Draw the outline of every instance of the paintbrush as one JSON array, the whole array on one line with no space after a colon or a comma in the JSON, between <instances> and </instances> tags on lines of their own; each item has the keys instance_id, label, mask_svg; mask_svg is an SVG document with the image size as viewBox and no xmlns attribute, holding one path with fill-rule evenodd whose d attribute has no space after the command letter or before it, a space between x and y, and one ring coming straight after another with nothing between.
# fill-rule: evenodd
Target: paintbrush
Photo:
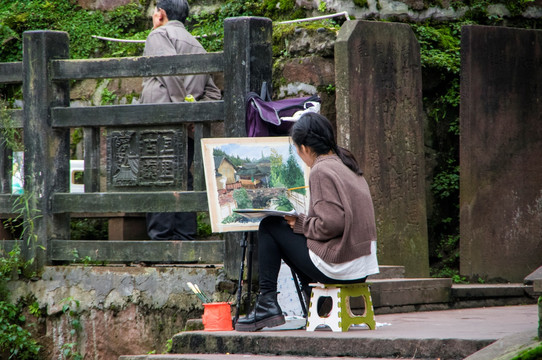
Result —
<instances>
[{"instance_id":1,"label":"paintbrush","mask_svg":"<svg viewBox=\"0 0 542 360\"><path fill-rule=\"evenodd\" d=\"M207 301L208 302L212 302L210 298L204 293L202 292L197 284L194 284L194 285L196 289Z\"/></svg>"},{"instance_id":2,"label":"paintbrush","mask_svg":"<svg viewBox=\"0 0 542 360\"><path fill-rule=\"evenodd\" d=\"M191 282L187 282L188 287L191 289L202 302L205 303L209 302L203 294L198 291L195 286Z\"/></svg>"}]
</instances>

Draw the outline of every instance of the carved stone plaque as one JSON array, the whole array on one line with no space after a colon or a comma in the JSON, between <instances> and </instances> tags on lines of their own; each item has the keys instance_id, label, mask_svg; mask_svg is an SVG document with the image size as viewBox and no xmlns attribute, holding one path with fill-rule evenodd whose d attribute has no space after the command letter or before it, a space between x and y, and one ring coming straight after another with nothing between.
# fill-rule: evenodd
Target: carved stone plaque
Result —
<instances>
[{"instance_id":1,"label":"carved stone plaque","mask_svg":"<svg viewBox=\"0 0 542 360\"><path fill-rule=\"evenodd\" d=\"M185 148L183 140L185 132L183 128L136 128L128 129L111 129L107 136L108 158L107 175L109 191L130 191L135 189L146 190L181 190L185 182L182 175L186 172L186 151L181 151Z\"/></svg>"}]
</instances>

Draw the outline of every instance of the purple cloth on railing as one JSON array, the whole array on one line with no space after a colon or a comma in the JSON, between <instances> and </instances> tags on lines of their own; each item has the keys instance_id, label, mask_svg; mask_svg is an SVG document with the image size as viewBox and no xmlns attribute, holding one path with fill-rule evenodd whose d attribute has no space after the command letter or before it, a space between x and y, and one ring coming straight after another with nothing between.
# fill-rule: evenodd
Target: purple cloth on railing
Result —
<instances>
[{"instance_id":1,"label":"purple cloth on railing","mask_svg":"<svg viewBox=\"0 0 542 360\"><path fill-rule=\"evenodd\" d=\"M288 135L290 129L294 121L283 121L280 117L289 117L298 111L301 111L313 105L305 103L320 102L320 98L315 95L307 97L285 99L273 101L266 101L260 97L257 93L251 92L246 96L246 131L248 137L277 136L284 135Z\"/></svg>"}]
</instances>

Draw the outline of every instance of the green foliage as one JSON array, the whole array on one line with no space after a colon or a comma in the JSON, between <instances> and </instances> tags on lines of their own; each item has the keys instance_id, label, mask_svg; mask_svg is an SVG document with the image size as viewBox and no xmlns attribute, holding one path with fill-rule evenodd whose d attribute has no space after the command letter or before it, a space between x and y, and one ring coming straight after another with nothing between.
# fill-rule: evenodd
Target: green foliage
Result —
<instances>
[{"instance_id":1,"label":"green foliage","mask_svg":"<svg viewBox=\"0 0 542 360\"><path fill-rule=\"evenodd\" d=\"M172 349L172 339L168 339L166 343L166 347L164 353L165 354L169 353Z\"/></svg>"},{"instance_id":2,"label":"green foliage","mask_svg":"<svg viewBox=\"0 0 542 360\"><path fill-rule=\"evenodd\" d=\"M327 3L324 1L320 1L319 5L318 6L318 11L324 13L327 11Z\"/></svg>"},{"instance_id":3,"label":"green foliage","mask_svg":"<svg viewBox=\"0 0 542 360\"><path fill-rule=\"evenodd\" d=\"M61 300L62 308L62 312L68 319L70 327L70 339L76 339L79 335L82 329L82 325L80 321L80 312L79 314L80 301L72 297L68 297ZM71 341L72 342L67 342L62 345L61 350L64 357L69 360L83 360L83 356L77 351L77 342Z\"/></svg>"},{"instance_id":4,"label":"green foliage","mask_svg":"<svg viewBox=\"0 0 542 360\"><path fill-rule=\"evenodd\" d=\"M440 172L436 174L431 185L431 189L433 193L437 198L446 200L450 198L453 194L454 197L459 191L459 167L456 163L456 159L448 158L447 161L449 166L444 169Z\"/></svg>"},{"instance_id":5,"label":"green foliage","mask_svg":"<svg viewBox=\"0 0 542 360\"><path fill-rule=\"evenodd\" d=\"M522 351L517 355L510 359L512 360L537 360L542 358L542 343L539 343L536 347L528 349Z\"/></svg>"},{"instance_id":6,"label":"green foliage","mask_svg":"<svg viewBox=\"0 0 542 360\"><path fill-rule=\"evenodd\" d=\"M237 208L243 209L248 208L252 208L252 202L250 198L246 189L245 188L241 188L239 189L235 189L233 192L233 198L237 204Z\"/></svg>"},{"instance_id":7,"label":"green foliage","mask_svg":"<svg viewBox=\"0 0 542 360\"><path fill-rule=\"evenodd\" d=\"M303 186L305 183L303 170L300 167L296 161L293 151L293 146L289 146L289 156L285 164L283 161L283 157L272 148L270 158L270 187L278 188L279 187L293 188ZM305 194L305 189L299 189L295 191Z\"/></svg>"},{"instance_id":8,"label":"green foliage","mask_svg":"<svg viewBox=\"0 0 542 360\"><path fill-rule=\"evenodd\" d=\"M78 251L75 247L72 251L73 259L73 263L76 264L82 264L85 266L102 266L107 264L107 262L105 261L96 260L89 256L88 255L82 258L80 256Z\"/></svg>"},{"instance_id":9,"label":"green foliage","mask_svg":"<svg viewBox=\"0 0 542 360\"><path fill-rule=\"evenodd\" d=\"M199 212L197 215L197 236L200 237L207 237L211 235L212 233L212 227L211 229L209 214L206 212Z\"/></svg>"},{"instance_id":10,"label":"green foliage","mask_svg":"<svg viewBox=\"0 0 542 360\"><path fill-rule=\"evenodd\" d=\"M20 130L16 128L13 120L10 114L10 109L11 105L5 100L0 100L0 133L2 137L2 145L6 146L8 149L12 149L14 151L22 151L23 147L23 142Z\"/></svg>"},{"instance_id":11,"label":"green foliage","mask_svg":"<svg viewBox=\"0 0 542 360\"><path fill-rule=\"evenodd\" d=\"M288 189L301 187L305 185L304 175L303 171L298 164L295 158L292 144L289 148L289 156L285 164L282 168L283 173L282 178L284 179L285 185ZM305 194L306 190L304 188L300 189L294 190L300 193Z\"/></svg>"},{"instance_id":12,"label":"green foliage","mask_svg":"<svg viewBox=\"0 0 542 360\"><path fill-rule=\"evenodd\" d=\"M288 198L284 195L279 195L278 198L278 205L276 209L282 211L289 211L293 210L293 206Z\"/></svg>"},{"instance_id":13,"label":"green foliage","mask_svg":"<svg viewBox=\"0 0 542 360\"><path fill-rule=\"evenodd\" d=\"M38 318L42 316L42 312L38 302L37 301L33 301L28 307L30 313L34 316Z\"/></svg>"},{"instance_id":14,"label":"green foliage","mask_svg":"<svg viewBox=\"0 0 542 360\"><path fill-rule=\"evenodd\" d=\"M109 90L106 88L104 88L102 92L101 101L101 105L110 105L114 104L115 100L117 100L117 95L113 92Z\"/></svg>"},{"instance_id":15,"label":"green foliage","mask_svg":"<svg viewBox=\"0 0 542 360\"><path fill-rule=\"evenodd\" d=\"M422 66L427 67L435 68L448 73L459 74L460 64L460 28L461 24L454 24L453 23L434 26L423 24L412 24L411 26L415 33L420 44L420 49Z\"/></svg>"},{"instance_id":16,"label":"green foliage","mask_svg":"<svg viewBox=\"0 0 542 360\"><path fill-rule=\"evenodd\" d=\"M26 322L26 318L23 314L22 306L18 306L5 301L0 301L0 353L5 351L9 353L11 359L32 360L37 358L40 348L37 342L33 339L30 331L24 328Z\"/></svg>"},{"instance_id":17,"label":"green foliage","mask_svg":"<svg viewBox=\"0 0 542 360\"><path fill-rule=\"evenodd\" d=\"M70 147L70 158L72 159L76 159L76 152L78 144L83 140L84 136L82 128L74 128L71 134Z\"/></svg>"},{"instance_id":18,"label":"green foliage","mask_svg":"<svg viewBox=\"0 0 542 360\"><path fill-rule=\"evenodd\" d=\"M235 157L230 155L229 155L222 150L217 148L213 148L213 156L216 157L220 157L218 158L224 157L226 158L231 162L233 166L238 167L242 165L247 162L251 162L251 159L247 158L240 158L237 154Z\"/></svg>"},{"instance_id":19,"label":"green foliage","mask_svg":"<svg viewBox=\"0 0 542 360\"><path fill-rule=\"evenodd\" d=\"M142 53L142 45L111 43L96 39L91 36L96 35L109 37L145 39L149 31L148 21L142 6L135 2L119 7L112 12L88 11L82 10L75 2L68 0L36 0L32 1L20 0L0 2L0 61L22 61L22 35L24 31L33 30L55 30L68 32L70 40L70 53L72 58L81 58L100 57L115 54L115 56L126 56Z\"/></svg>"},{"instance_id":20,"label":"green foliage","mask_svg":"<svg viewBox=\"0 0 542 360\"><path fill-rule=\"evenodd\" d=\"M68 342L70 343L64 343L61 347L61 352L65 359L70 360L83 360L83 356L76 350L77 344L73 342Z\"/></svg>"},{"instance_id":21,"label":"green foliage","mask_svg":"<svg viewBox=\"0 0 542 360\"><path fill-rule=\"evenodd\" d=\"M237 213L232 213L232 214L224 218L222 221L223 224L233 223L237 222L241 222L245 220L246 218L241 215L240 215Z\"/></svg>"},{"instance_id":22,"label":"green foliage","mask_svg":"<svg viewBox=\"0 0 542 360\"><path fill-rule=\"evenodd\" d=\"M279 154L275 149L271 149L270 162L270 178L269 182L271 187L275 188L280 187L284 187L284 182L282 169L283 165L283 160L282 155Z\"/></svg>"},{"instance_id":23,"label":"green foliage","mask_svg":"<svg viewBox=\"0 0 542 360\"><path fill-rule=\"evenodd\" d=\"M410 25L419 40L422 66L422 77L432 79L433 85L430 91L425 91L423 101L428 120L428 129L431 134L433 149L436 155L436 166L431 184L432 194L435 200L428 223L431 272L433 276L443 277L450 277L456 281L464 281L458 276L459 270L459 103L460 35L461 23L451 23L434 25L426 23Z\"/></svg>"},{"instance_id":24,"label":"green foliage","mask_svg":"<svg viewBox=\"0 0 542 360\"><path fill-rule=\"evenodd\" d=\"M79 218L72 218L70 222L70 239L75 240L100 240L107 239L108 235L108 223L107 219Z\"/></svg>"},{"instance_id":25,"label":"green foliage","mask_svg":"<svg viewBox=\"0 0 542 360\"><path fill-rule=\"evenodd\" d=\"M366 0L355 0L353 1L355 5L361 8L368 8L368 1Z\"/></svg>"},{"instance_id":26,"label":"green foliage","mask_svg":"<svg viewBox=\"0 0 542 360\"><path fill-rule=\"evenodd\" d=\"M21 255L21 250L19 245L15 244L12 250L6 253L5 249L0 249L0 300L4 300L7 298L8 292L6 288L7 282L14 277L18 277L21 273L25 265L25 263Z\"/></svg>"},{"instance_id":27,"label":"green foliage","mask_svg":"<svg viewBox=\"0 0 542 360\"><path fill-rule=\"evenodd\" d=\"M507 8L510 12L512 17L513 16L518 16L522 14L526 9L528 5L534 3L534 0L504 0L504 2Z\"/></svg>"}]
</instances>

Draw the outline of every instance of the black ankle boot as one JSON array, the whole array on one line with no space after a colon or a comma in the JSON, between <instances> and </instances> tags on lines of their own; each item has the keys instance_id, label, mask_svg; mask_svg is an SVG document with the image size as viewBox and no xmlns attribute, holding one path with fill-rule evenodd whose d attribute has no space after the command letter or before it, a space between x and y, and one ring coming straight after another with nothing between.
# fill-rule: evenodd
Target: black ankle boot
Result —
<instances>
[{"instance_id":1,"label":"black ankle boot","mask_svg":"<svg viewBox=\"0 0 542 360\"><path fill-rule=\"evenodd\" d=\"M284 324L285 320L277 300L277 292L271 292L263 295L260 295L256 302L255 309L245 317L239 319L235 325L235 330L240 331L257 331L265 327L272 327Z\"/></svg>"}]
</instances>

